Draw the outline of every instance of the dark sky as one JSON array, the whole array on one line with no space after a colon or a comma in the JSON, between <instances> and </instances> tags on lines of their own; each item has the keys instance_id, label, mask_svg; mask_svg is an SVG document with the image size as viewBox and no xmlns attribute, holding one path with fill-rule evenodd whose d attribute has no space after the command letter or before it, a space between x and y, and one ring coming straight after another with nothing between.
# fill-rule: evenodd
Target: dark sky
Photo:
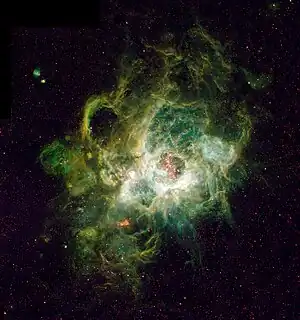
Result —
<instances>
[{"instance_id":1,"label":"dark sky","mask_svg":"<svg viewBox=\"0 0 300 320\"><path fill-rule=\"evenodd\" d=\"M299 76L300 38L300 21L295 0L278 2L258 1L175 1L134 4L129 1L107 1L88 7L70 7L66 12L59 8L35 7L32 15L22 14L22 8L17 8L19 13L7 19L8 57L6 65L10 66L7 81L11 86L11 116L1 120L0 229L0 317L7 319L247 319L296 319L296 289L299 285L297 254L299 250L299 231L296 224L296 217L299 211L299 186L299 141L295 139L299 128L300 81ZM183 258L175 249L163 254L153 273L153 281L149 284L147 300L137 304L129 297L112 293L106 295L95 293L93 281L74 282L67 269L64 242L46 243L40 240L45 221L51 212L47 208L49 201L60 193L61 187L57 181L46 176L37 162L37 157L42 146L74 129L78 122L81 109L88 95L114 87L116 60L128 46L139 52L141 39L159 40L165 32L182 33L196 18L213 34L223 41L231 42L236 61L244 67L256 72L273 72L274 84L255 101L258 108L264 108L270 116L267 120L259 120L255 129L251 153L260 164L260 174L253 174L246 185L231 198L237 225L232 232L219 223L208 223L199 228L199 236L205 249L203 266L193 278L183 268ZM31 73L37 66L41 68L41 77L35 80Z\"/></svg>"}]
</instances>

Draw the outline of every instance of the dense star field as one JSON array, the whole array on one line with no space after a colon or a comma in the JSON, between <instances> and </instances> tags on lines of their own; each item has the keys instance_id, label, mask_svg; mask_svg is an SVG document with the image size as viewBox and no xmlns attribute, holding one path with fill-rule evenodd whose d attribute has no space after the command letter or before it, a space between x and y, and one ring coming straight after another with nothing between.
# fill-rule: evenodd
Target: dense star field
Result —
<instances>
[{"instance_id":1,"label":"dense star field","mask_svg":"<svg viewBox=\"0 0 300 320\"><path fill-rule=\"evenodd\" d=\"M89 12L93 26L83 27L70 22L70 27L24 27L14 26L9 32L12 116L1 123L0 137L3 168L0 182L1 194L1 309L4 319L296 319L298 251L299 236L294 216L298 213L297 192L299 145L295 138L298 127L299 82L296 40L289 40L297 27L295 2L261 4L236 2L229 6L220 2L175 2L171 6L163 2L155 5L108 2Z\"/></svg>"}]
</instances>

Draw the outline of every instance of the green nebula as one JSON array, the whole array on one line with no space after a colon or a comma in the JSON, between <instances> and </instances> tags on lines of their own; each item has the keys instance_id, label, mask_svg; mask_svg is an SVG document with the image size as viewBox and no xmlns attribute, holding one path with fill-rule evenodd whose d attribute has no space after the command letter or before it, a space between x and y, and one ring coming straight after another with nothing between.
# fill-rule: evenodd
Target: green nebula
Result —
<instances>
[{"instance_id":1,"label":"green nebula","mask_svg":"<svg viewBox=\"0 0 300 320\"><path fill-rule=\"evenodd\" d=\"M41 73L41 71L39 67L36 67L33 72L34 79L35 78L36 78L40 77Z\"/></svg>"},{"instance_id":2,"label":"green nebula","mask_svg":"<svg viewBox=\"0 0 300 320\"><path fill-rule=\"evenodd\" d=\"M140 275L144 265L154 262L167 233L173 234L175 240L184 248L195 248L192 255L197 256L196 225L209 215L231 221L231 213L227 195L245 178L246 170L244 151L250 140L252 121L245 102L234 98L231 94L234 85L233 75L237 68L225 54L223 47L199 25L188 31L180 42L174 37L166 37L159 45L145 44L146 55L141 59L124 55L120 60L120 66L115 90L90 97L83 108L82 120L76 133L64 141L55 141L42 150L40 159L47 173L63 177L68 195L64 200L62 213L69 217L71 226L71 240L74 244L74 261L77 269L88 273L100 272L106 279L102 288L129 286L134 293L138 292L141 284ZM109 111L111 121L104 118ZM262 80L257 86L262 86Z\"/></svg>"}]
</instances>

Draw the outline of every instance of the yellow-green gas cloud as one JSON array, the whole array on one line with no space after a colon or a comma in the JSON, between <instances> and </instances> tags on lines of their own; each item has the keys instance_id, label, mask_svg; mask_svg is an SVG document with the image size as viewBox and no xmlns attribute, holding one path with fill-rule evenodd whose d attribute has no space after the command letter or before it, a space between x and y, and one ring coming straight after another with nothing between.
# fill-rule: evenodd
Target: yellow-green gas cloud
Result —
<instances>
[{"instance_id":1,"label":"yellow-green gas cloud","mask_svg":"<svg viewBox=\"0 0 300 320\"><path fill-rule=\"evenodd\" d=\"M245 101L235 100L230 89L234 84L232 76L236 68L225 55L223 47L202 28L198 26L188 31L184 38L177 44L174 37L166 37L160 45L145 44L145 54L143 58L122 57L115 90L90 97L84 106L82 120L78 132L64 140L54 142L42 150L40 158L47 173L62 176L69 196L64 208L73 212L71 216L77 260L86 272L100 271L107 279L106 286L118 286L125 281L135 292L139 286L139 269L142 265L153 261L160 247L163 232L169 229L177 233L178 239L185 237L193 241L195 236L194 223L201 223L201 218L211 214L230 219L230 207L228 201L228 193L245 174L243 151L250 139L252 125ZM108 111L115 116L116 121L108 126L104 136L98 135L93 120L102 109ZM218 211L214 210L217 204Z\"/></svg>"}]
</instances>

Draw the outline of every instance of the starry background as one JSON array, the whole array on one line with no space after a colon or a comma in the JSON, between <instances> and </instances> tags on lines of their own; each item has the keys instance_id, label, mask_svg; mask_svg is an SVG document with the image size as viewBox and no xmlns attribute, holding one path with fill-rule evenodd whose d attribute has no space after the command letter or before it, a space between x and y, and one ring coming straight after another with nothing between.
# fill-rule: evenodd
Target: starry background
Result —
<instances>
[{"instance_id":1,"label":"starry background","mask_svg":"<svg viewBox=\"0 0 300 320\"><path fill-rule=\"evenodd\" d=\"M8 92L11 108L11 117L7 117L2 113L0 133L1 152L0 199L0 317L6 319L264 319L298 319L296 310L299 281L298 268L299 232L295 221L299 210L299 186L299 142L296 138L299 128L300 81L299 77L300 23L296 0L277 2L231 0L230 5L223 1L186 1L155 1L151 4L122 1L106 1L88 8L73 8L66 11L54 9L56 20L45 17L45 10L50 17L52 11L44 8L36 8L31 16L21 14L7 19L8 72L10 88ZM132 297L111 292L104 294L96 291L97 279L86 278L75 282L67 267L68 245L63 238L47 241L41 237L45 223L51 214L48 202L60 193L61 189L59 182L46 176L36 159L42 146L67 133L76 127L81 109L88 95L113 88L117 57L129 47L139 53L141 39L158 40L164 32L183 32L196 19L222 42L230 42L237 62L253 72L271 72L274 76L274 84L260 96L252 98L257 108L264 108L269 115L255 129L250 152L259 164L260 174L254 173L244 187L232 196L231 202L236 222L235 228L231 231L219 222L207 222L199 227L198 236L203 248L203 265L194 273L183 268L184 258L178 248L171 246L158 257L158 263L151 271L152 279L147 285L146 300L134 304ZM35 79L31 74L36 67L41 67L41 78Z\"/></svg>"}]
</instances>

